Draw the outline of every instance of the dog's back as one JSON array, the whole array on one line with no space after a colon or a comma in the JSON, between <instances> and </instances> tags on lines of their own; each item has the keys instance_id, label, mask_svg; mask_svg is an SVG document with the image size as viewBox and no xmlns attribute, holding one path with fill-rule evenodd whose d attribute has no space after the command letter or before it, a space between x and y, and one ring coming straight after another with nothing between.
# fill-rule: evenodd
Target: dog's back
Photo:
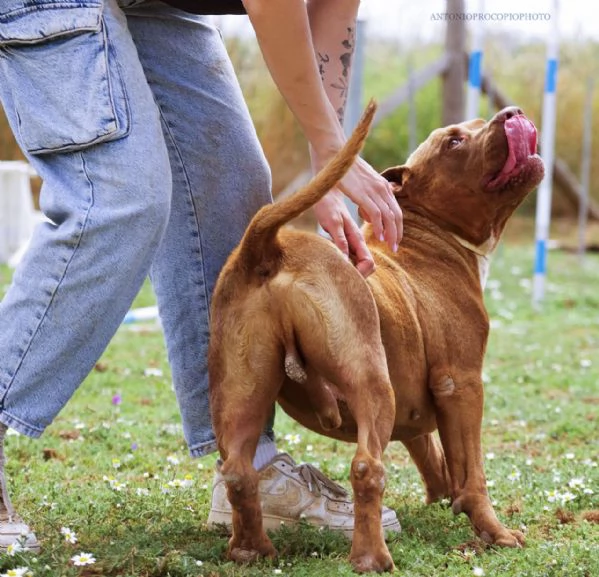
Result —
<instances>
[{"instance_id":1,"label":"dog's back","mask_svg":"<svg viewBox=\"0 0 599 577\"><path fill-rule=\"evenodd\" d=\"M215 298L227 282L237 283L237 280L229 280L233 271L235 275L243 274L247 283L260 283L274 275L279 270L281 255L280 247L276 237L281 227L310 208L335 186L350 168L363 145L376 110L376 105L371 100L355 129L345 145L333 159L305 186L285 200L262 207L251 221L239 245L232 254L225 266L219 279L219 285L215 291Z\"/></svg>"}]
</instances>

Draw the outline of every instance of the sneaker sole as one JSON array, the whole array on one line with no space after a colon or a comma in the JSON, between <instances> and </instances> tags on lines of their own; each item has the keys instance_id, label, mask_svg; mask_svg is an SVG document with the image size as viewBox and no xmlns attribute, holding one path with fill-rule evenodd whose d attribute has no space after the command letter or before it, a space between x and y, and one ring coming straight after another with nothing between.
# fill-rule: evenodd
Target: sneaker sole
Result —
<instances>
[{"instance_id":1,"label":"sneaker sole","mask_svg":"<svg viewBox=\"0 0 599 577\"><path fill-rule=\"evenodd\" d=\"M38 553L41 551L41 547L38 542L34 544L29 544L25 545L22 549L19 549L19 552L27 552ZM0 545L0 554L6 554L8 550L8 545ZM15 537L15 543L18 539L18 537Z\"/></svg>"},{"instance_id":2,"label":"sneaker sole","mask_svg":"<svg viewBox=\"0 0 599 577\"><path fill-rule=\"evenodd\" d=\"M211 510L207 522L208 529L216 529L225 525L230 534L232 527L232 516L230 512L220 512ZM295 525L297 520L264 514L263 515L263 525L265 530L277 531L284 525ZM401 527L399 522L394 522L383 526L386 538L391 537L396 534L401 532ZM353 529L345 529L341 527L336 527L328 526L329 531L342 532L348 539L353 540Z\"/></svg>"}]
</instances>

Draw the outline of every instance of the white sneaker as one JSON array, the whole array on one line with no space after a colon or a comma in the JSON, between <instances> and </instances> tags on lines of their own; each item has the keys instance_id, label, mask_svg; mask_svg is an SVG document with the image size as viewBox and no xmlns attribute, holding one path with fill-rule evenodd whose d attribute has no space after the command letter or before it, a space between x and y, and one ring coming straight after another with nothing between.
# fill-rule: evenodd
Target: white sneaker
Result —
<instances>
[{"instance_id":1,"label":"white sneaker","mask_svg":"<svg viewBox=\"0 0 599 577\"><path fill-rule=\"evenodd\" d=\"M280 453L270 463L260 470L259 488L264 526L265 530L275 530L280 528L281 524L292 524L303 519L314 526L325 526L332 530L341 531L349 538L353 538L354 520L354 506L345 489L328 478L316 468L307 464L297 465L287 453ZM208 519L208 526L213 529L218 525L225 525L230 529L232 524L232 508L228 500L225 481L220 471L221 462L219 460L213 484L212 504ZM382 516L382 525L386 534L400 532L401 528L395 512L387 507L383 507Z\"/></svg>"},{"instance_id":2,"label":"white sneaker","mask_svg":"<svg viewBox=\"0 0 599 577\"><path fill-rule=\"evenodd\" d=\"M40 552L40 545L36 537L27 524L22 521L18 516L4 520L0 520L0 553L6 553L12 545L18 551L25 551Z\"/></svg>"}]
</instances>

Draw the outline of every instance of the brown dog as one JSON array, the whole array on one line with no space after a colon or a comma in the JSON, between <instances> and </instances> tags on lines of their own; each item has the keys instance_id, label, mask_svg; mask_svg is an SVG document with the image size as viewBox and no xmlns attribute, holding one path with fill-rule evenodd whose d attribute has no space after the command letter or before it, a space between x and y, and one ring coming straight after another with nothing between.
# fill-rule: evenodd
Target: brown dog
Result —
<instances>
[{"instance_id":1,"label":"brown dog","mask_svg":"<svg viewBox=\"0 0 599 577\"><path fill-rule=\"evenodd\" d=\"M503 109L488 122L476 120L436 130L410 157L405 165L385 170L404 213L404 237L397 254L374 238L370 224L363 231L376 263L376 272L365 280L332 243L314 234L280 228L317 201L342 176L360 147L373 111L372 105L345 150L306 187L285 201L265 207L255 216L238 248L231 255L219 279L212 302L212 328L209 361L212 411L233 515L233 533L229 545L229 557L240 562L277 553L263 529L257 488L258 476L251 463L259 436L275 400L300 424L325 435L358 444L350 471L355 503L355 525L350 560L358 572L394 569L380 526L385 479L381 456L389 440L399 440L405 444L425 483L428 503L449 496L454 514L467 513L476 533L488 543L515 547L523 543L523 534L505 528L497 519L487 493L481 453L481 424L483 413L482 365L490 323L482 299L488 257L494 248L510 214L543 177L543 164L536 152L536 129L517 107ZM438 430L441 443L432 434Z\"/></svg>"}]
</instances>

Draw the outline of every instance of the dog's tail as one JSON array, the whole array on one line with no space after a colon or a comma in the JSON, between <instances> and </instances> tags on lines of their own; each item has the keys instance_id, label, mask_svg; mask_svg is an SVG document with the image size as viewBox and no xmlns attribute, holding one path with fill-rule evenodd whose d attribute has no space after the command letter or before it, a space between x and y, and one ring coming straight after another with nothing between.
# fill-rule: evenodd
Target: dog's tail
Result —
<instances>
[{"instance_id":1,"label":"dog's tail","mask_svg":"<svg viewBox=\"0 0 599 577\"><path fill-rule=\"evenodd\" d=\"M372 100L366 108L361 119L348 140L342 148L316 176L307 184L287 199L262 207L251 221L241 241L238 254L241 262L251 270L272 259L277 251L276 236L279 229L285 224L300 215L320 200L348 171L362 147L366 138L376 110L376 104Z\"/></svg>"}]
</instances>

